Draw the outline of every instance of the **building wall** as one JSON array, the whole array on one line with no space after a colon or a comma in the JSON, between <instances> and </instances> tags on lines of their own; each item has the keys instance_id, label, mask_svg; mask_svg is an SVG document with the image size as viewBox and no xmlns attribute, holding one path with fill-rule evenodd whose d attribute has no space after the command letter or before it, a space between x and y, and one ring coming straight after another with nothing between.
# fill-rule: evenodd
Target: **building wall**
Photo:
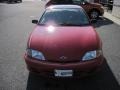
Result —
<instances>
[{"instance_id":1,"label":"building wall","mask_svg":"<svg viewBox=\"0 0 120 90\"><path fill-rule=\"evenodd\" d=\"M116 16L116 17L120 18L120 0L114 0L114 5L116 6L113 6L112 15ZM119 6L118 7L118 5L119 5Z\"/></svg>"}]
</instances>

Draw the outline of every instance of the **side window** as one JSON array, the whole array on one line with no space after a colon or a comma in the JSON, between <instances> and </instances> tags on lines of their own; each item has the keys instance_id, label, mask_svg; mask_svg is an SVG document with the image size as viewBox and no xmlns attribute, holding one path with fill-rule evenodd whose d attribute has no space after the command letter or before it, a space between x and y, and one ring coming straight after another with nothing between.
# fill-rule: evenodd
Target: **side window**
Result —
<instances>
[{"instance_id":1,"label":"side window","mask_svg":"<svg viewBox=\"0 0 120 90\"><path fill-rule=\"evenodd\" d=\"M84 0L72 0L73 2L73 4L82 4Z\"/></svg>"}]
</instances>

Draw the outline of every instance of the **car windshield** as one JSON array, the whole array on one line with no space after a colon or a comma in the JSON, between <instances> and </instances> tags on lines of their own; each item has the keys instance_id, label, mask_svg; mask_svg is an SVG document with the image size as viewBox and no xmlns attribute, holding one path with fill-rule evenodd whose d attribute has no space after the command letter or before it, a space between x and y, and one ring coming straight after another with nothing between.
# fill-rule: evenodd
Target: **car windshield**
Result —
<instances>
[{"instance_id":1,"label":"car windshield","mask_svg":"<svg viewBox=\"0 0 120 90\"><path fill-rule=\"evenodd\" d=\"M75 25L79 26L84 25L88 25L89 23L88 17L86 15L82 9L52 9L50 10L46 10L42 17L41 18L39 22L40 25L52 25L50 24L54 25L58 25L69 26L67 25L72 26L77 26Z\"/></svg>"}]
</instances>

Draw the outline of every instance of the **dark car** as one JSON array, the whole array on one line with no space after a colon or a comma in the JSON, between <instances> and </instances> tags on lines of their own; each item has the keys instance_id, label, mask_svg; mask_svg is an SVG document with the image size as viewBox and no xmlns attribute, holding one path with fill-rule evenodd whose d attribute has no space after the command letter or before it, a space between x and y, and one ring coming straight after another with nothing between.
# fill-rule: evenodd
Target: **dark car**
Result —
<instances>
[{"instance_id":1,"label":"dark car","mask_svg":"<svg viewBox=\"0 0 120 90\"><path fill-rule=\"evenodd\" d=\"M25 54L25 60L28 68L30 72L35 72L43 76L59 78L71 77L71 78L75 77L79 77L93 73L100 69L103 63L104 59L104 57L102 51L102 43L96 31L90 22L87 15L83 9L79 6L75 5L55 5L47 8L42 16L39 21L35 20L31 21L37 24L35 28L28 39L27 50Z\"/></svg>"},{"instance_id":2,"label":"dark car","mask_svg":"<svg viewBox=\"0 0 120 90\"><path fill-rule=\"evenodd\" d=\"M46 3L46 7L50 6L51 5L56 5L65 4L63 5L67 4L80 5L87 13L91 19L97 19L98 17L103 15L104 14L104 10L102 6L103 5L101 5L97 3L91 3L85 0L50 0Z\"/></svg>"}]
</instances>

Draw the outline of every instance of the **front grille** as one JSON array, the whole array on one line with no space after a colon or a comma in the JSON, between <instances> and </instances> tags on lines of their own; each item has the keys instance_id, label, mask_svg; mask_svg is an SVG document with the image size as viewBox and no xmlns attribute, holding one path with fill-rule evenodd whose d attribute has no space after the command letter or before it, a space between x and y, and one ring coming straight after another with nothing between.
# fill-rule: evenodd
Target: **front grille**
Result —
<instances>
[{"instance_id":1,"label":"front grille","mask_svg":"<svg viewBox=\"0 0 120 90\"><path fill-rule=\"evenodd\" d=\"M47 62L56 63L62 63L60 64L65 63L74 63L83 62L80 60L46 60Z\"/></svg>"}]
</instances>

